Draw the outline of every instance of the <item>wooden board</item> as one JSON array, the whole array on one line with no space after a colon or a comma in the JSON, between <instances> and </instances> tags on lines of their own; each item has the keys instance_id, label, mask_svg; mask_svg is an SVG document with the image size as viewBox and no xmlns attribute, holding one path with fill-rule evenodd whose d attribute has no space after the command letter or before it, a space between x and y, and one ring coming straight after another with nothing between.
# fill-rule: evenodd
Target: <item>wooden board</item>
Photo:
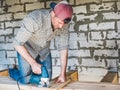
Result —
<instances>
[{"instance_id":1,"label":"wooden board","mask_svg":"<svg viewBox=\"0 0 120 90\"><path fill-rule=\"evenodd\" d=\"M8 75L8 70L3 70L5 71L0 71L0 76L8 76L9 74Z\"/></svg>"},{"instance_id":2,"label":"wooden board","mask_svg":"<svg viewBox=\"0 0 120 90\"><path fill-rule=\"evenodd\" d=\"M102 82L117 83L119 82L118 72L113 72L109 71L104 77L101 81Z\"/></svg>"},{"instance_id":3,"label":"wooden board","mask_svg":"<svg viewBox=\"0 0 120 90\"><path fill-rule=\"evenodd\" d=\"M96 82L82 82L78 81L76 82L72 82L63 88L63 90L69 90L67 89L72 90L120 90L120 85L118 84L105 83L101 82L100 83Z\"/></svg>"}]
</instances>

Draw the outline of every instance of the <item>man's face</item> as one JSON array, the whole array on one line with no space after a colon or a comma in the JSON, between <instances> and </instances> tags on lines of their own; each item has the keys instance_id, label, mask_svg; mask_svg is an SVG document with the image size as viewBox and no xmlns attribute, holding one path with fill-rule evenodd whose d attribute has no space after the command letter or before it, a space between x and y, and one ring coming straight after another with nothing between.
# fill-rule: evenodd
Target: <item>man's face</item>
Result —
<instances>
[{"instance_id":1,"label":"man's face","mask_svg":"<svg viewBox=\"0 0 120 90\"><path fill-rule=\"evenodd\" d=\"M52 24L54 29L60 29L64 26L64 22L57 17L55 16L53 17L52 18Z\"/></svg>"}]
</instances>

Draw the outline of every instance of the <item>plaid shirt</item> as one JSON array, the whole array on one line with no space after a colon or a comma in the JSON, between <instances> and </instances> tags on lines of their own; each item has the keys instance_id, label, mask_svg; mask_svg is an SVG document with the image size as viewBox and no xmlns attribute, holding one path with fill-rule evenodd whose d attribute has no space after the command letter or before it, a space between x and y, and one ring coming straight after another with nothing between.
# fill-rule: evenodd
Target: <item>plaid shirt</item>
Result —
<instances>
[{"instance_id":1,"label":"plaid shirt","mask_svg":"<svg viewBox=\"0 0 120 90\"><path fill-rule=\"evenodd\" d=\"M54 36L58 36L59 39L57 39L58 44L58 48L59 50L63 49L67 49L68 47L68 25L66 25L60 30L55 30L54 33L51 25L51 21L50 10L46 10L42 9L43 10L36 10L27 15L22 21L21 27L14 39L14 46L23 45L24 45L33 58L36 58L38 54L39 56L40 54L40 56L42 60L46 58L50 51L49 49L50 45L51 38L52 39L56 37Z\"/></svg>"}]
</instances>

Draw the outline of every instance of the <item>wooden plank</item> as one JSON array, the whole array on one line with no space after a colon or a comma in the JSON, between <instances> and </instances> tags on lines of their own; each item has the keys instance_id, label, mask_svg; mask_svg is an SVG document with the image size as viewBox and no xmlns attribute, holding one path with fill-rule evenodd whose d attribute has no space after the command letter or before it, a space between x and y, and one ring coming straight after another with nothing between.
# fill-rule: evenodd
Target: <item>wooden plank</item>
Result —
<instances>
[{"instance_id":1,"label":"wooden plank","mask_svg":"<svg viewBox=\"0 0 120 90\"><path fill-rule=\"evenodd\" d=\"M8 75L8 70L3 70L5 71L0 71L0 76L8 76L9 74Z\"/></svg>"},{"instance_id":2,"label":"wooden plank","mask_svg":"<svg viewBox=\"0 0 120 90\"><path fill-rule=\"evenodd\" d=\"M111 72L109 71L104 77L101 81L102 82L117 83L119 82L118 72Z\"/></svg>"},{"instance_id":3,"label":"wooden plank","mask_svg":"<svg viewBox=\"0 0 120 90\"><path fill-rule=\"evenodd\" d=\"M72 82L62 89L65 90L69 90L67 89L74 90L79 90L77 89L82 90L120 90L120 85L119 84L115 84L102 82L85 82L75 81L77 82Z\"/></svg>"},{"instance_id":4,"label":"wooden plank","mask_svg":"<svg viewBox=\"0 0 120 90\"><path fill-rule=\"evenodd\" d=\"M67 81L63 83L55 83L55 81L56 81L58 77L54 79L53 80L51 84L52 84L51 88L55 88L58 89L62 88L68 84L75 81L78 81L78 71L71 71L66 73L67 79Z\"/></svg>"}]
</instances>

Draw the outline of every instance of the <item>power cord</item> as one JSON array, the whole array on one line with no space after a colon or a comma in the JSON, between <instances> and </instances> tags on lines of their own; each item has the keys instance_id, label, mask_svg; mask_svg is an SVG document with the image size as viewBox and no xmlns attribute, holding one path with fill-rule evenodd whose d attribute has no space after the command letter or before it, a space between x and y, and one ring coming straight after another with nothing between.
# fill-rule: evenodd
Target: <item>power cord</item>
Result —
<instances>
[{"instance_id":1,"label":"power cord","mask_svg":"<svg viewBox=\"0 0 120 90\"><path fill-rule=\"evenodd\" d=\"M17 81L18 90L22 90L20 89L19 80L30 75L29 73L28 75L20 77Z\"/></svg>"}]
</instances>

